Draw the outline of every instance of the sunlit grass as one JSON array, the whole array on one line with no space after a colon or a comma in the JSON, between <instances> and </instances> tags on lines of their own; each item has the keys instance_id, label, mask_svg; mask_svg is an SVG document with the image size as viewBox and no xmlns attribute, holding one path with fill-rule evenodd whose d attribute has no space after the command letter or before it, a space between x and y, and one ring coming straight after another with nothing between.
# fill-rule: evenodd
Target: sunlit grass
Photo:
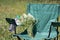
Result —
<instances>
[{"instance_id":1,"label":"sunlit grass","mask_svg":"<svg viewBox=\"0 0 60 40\"><path fill-rule=\"evenodd\" d=\"M9 32L8 27L9 29L9 25L6 21L5 18L15 18L16 15L20 15L25 12L26 8L25 4L26 6L26 3L21 2L17 1L14 1L10 0L12 1L6 0L0 0L0 40L17 40L17 38L15 38L11 35L13 35L13 33ZM18 30L17 32L18 34L18 31L21 32ZM22 31L20 28L19 29Z\"/></svg>"}]
</instances>

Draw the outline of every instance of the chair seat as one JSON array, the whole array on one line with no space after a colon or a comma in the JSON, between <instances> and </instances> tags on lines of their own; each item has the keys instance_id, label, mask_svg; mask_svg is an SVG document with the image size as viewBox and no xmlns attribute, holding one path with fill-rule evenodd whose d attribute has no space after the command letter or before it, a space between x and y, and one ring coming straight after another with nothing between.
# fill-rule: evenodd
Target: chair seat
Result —
<instances>
[{"instance_id":1,"label":"chair seat","mask_svg":"<svg viewBox=\"0 0 60 40\"><path fill-rule=\"evenodd\" d=\"M37 39L42 38L46 38L47 40L49 33L50 32L40 32L42 33L37 32L35 38L39 38ZM57 32L56 31L52 31L49 38L55 38L57 36Z\"/></svg>"},{"instance_id":2,"label":"chair seat","mask_svg":"<svg viewBox=\"0 0 60 40\"><path fill-rule=\"evenodd\" d=\"M48 32L40 32L42 33L37 32L34 38L33 38L27 34L21 35L22 34L17 34L14 36L19 36L20 38L32 40L36 40L45 39L43 38L48 39L48 38ZM57 36L57 32L56 31L52 31L50 35L50 36L49 40L51 38L53 38Z\"/></svg>"}]
</instances>

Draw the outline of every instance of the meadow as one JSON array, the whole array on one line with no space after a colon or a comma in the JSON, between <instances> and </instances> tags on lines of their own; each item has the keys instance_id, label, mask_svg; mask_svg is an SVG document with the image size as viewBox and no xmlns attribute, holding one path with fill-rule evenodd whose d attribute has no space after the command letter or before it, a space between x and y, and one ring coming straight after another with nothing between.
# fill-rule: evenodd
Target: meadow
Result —
<instances>
[{"instance_id":1,"label":"meadow","mask_svg":"<svg viewBox=\"0 0 60 40\"><path fill-rule=\"evenodd\" d=\"M15 18L17 16L15 15L20 15L24 13L26 13L27 8L27 4L30 2L27 1L15 0L0 0L0 40L17 40L16 36L15 39L12 35L14 34L11 32L9 32L8 27L9 29L9 25L6 21L5 18ZM17 27L17 31L16 29L17 33L21 33L21 30L22 32L24 28L20 27ZM57 3L55 0L53 3ZM43 3L43 1L40 2ZM52 3L51 1L50 3ZM35 2L36 4L36 1ZM46 3L46 2L45 1L45 3ZM58 1L58 3L59 3L59 2Z\"/></svg>"}]
</instances>

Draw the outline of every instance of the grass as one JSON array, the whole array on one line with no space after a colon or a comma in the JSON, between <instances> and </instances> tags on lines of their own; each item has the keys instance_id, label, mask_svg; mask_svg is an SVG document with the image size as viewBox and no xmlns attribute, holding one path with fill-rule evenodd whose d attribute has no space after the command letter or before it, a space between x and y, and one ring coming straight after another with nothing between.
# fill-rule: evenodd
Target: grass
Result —
<instances>
[{"instance_id":1,"label":"grass","mask_svg":"<svg viewBox=\"0 0 60 40\"><path fill-rule=\"evenodd\" d=\"M19 0L0 0L0 40L16 40L18 39L11 36L12 35L14 34L10 32L9 33L8 27L9 29L9 25L6 21L5 18L15 18L16 15L21 15L22 13L26 13L26 9L27 5L29 2L25 1L24 2ZM20 27L17 27L17 33L21 33L19 32L23 31L24 28ZM42 1L41 3L43 3ZM36 2L36 1L35 0L35 2Z\"/></svg>"},{"instance_id":2,"label":"grass","mask_svg":"<svg viewBox=\"0 0 60 40\"><path fill-rule=\"evenodd\" d=\"M10 0L8 1L8 0L0 0L0 40L17 40L16 38L14 38L12 36L13 33L9 32L8 28L9 28L9 24L6 21L5 18L15 18L16 15L21 15L22 13L25 13L26 7L25 5L26 5L26 3L20 2L15 0L15 1ZM18 31L20 32L21 30L20 31L19 30L17 30L17 33L18 33ZM17 29L22 29L17 27Z\"/></svg>"}]
</instances>

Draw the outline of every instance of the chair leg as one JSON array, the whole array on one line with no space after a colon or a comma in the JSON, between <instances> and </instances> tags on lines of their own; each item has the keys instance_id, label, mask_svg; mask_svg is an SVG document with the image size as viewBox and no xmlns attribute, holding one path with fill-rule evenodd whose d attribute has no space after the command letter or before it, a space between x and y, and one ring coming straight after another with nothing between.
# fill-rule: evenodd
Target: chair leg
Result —
<instances>
[{"instance_id":1,"label":"chair leg","mask_svg":"<svg viewBox=\"0 0 60 40\"><path fill-rule=\"evenodd\" d=\"M24 40L25 40L25 39L24 38Z\"/></svg>"},{"instance_id":2,"label":"chair leg","mask_svg":"<svg viewBox=\"0 0 60 40\"><path fill-rule=\"evenodd\" d=\"M18 36L17 35L18 40L20 40L22 39Z\"/></svg>"},{"instance_id":3,"label":"chair leg","mask_svg":"<svg viewBox=\"0 0 60 40\"><path fill-rule=\"evenodd\" d=\"M47 40L52 40L50 39L44 39Z\"/></svg>"},{"instance_id":4,"label":"chair leg","mask_svg":"<svg viewBox=\"0 0 60 40\"><path fill-rule=\"evenodd\" d=\"M57 40L57 38L53 38L55 39L44 39L47 40Z\"/></svg>"},{"instance_id":5,"label":"chair leg","mask_svg":"<svg viewBox=\"0 0 60 40\"><path fill-rule=\"evenodd\" d=\"M56 40L55 37L54 40Z\"/></svg>"},{"instance_id":6,"label":"chair leg","mask_svg":"<svg viewBox=\"0 0 60 40\"><path fill-rule=\"evenodd\" d=\"M56 40L56 38L53 39Z\"/></svg>"}]
</instances>

